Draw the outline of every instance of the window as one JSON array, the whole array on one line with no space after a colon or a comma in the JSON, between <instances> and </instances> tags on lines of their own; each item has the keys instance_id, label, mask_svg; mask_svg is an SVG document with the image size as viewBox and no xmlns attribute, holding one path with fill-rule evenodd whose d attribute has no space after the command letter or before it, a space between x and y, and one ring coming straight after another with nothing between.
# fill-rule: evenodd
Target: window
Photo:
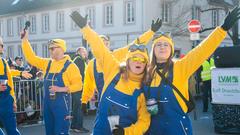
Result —
<instances>
[{"instance_id":1,"label":"window","mask_svg":"<svg viewBox=\"0 0 240 135\"><path fill-rule=\"evenodd\" d=\"M22 48L21 45L18 45L18 56L23 56Z\"/></svg>"},{"instance_id":2,"label":"window","mask_svg":"<svg viewBox=\"0 0 240 135\"><path fill-rule=\"evenodd\" d=\"M14 46L9 46L8 45L7 50L8 57L13 58L14 58Z\"/></svg>"},{"instance_id":3,"label":"window","mask_svg":"<svg viewBox=\"0 0 240 135\"><path fill-rule=\"evenodd\" d=\"M42 17L42 32L44 33L48 33L50 29L49 24L49 14L43 14Z\"/></svg>"},{"instance_id":4,"label":"window","mask_svg":"<svg viewBox=\"0 0 240 135\"><path fill-rule=\"evenodd\" d=\"M30 26L30 30L29 30L31 34L36 34L36 16L35 15L31 15L30 17L29 15L29 20L31 24Z\"/></svg>"},{"instance_id":5,"label":"window","mask_svg":"<svg viewBox=\"0 0 240 135\"><path fill-rule=\"evenodd\" d=\"M20 34L20 33L23 29L25 24L24 23L24 17L18 17L17 20L17 28L18 32L17 30L18 34L19 36Z\"/></svg>"},{"instance_id":6,"label":"window","mask_svg":"<svg viewBox=\"0 0 240 135\"><path fill-rule=\"evenodd\" d=\"M13 36L13 19L8 19L7 22L7 32L8 36Z\"/></svg>"},{"instance_id":7,"label":"window","mask_svg":"<svg viewBox=\"0 0 240 135\"><path fill-rule=\"evenodd\" d=\"M170 14L171 4L167 2L163 1L162 8L162 18L163 22L168 23L170 22Z\"/></svg>"},{"instance_id":8,"label":"window","mask_svg":"<svg viewBox=\"0 0 240 135\"><path fill-rule=\"evenodd\" d=\"M58 13L57 11L57 22L56 20L57 24L57 31L60 32L64 31L64 12L63 11L59 11Z\"/></svg>"},{"instance_id":9,"label":"window","mask_svg":"<svg viewBox=\"0 0 240 135\"><path fill-rule=\"evenodd\" d=\"M3 34L3 20L0 20L0 35L2 38Z\"/></svg>"},{"instance_id":10,"label":"window","mask_svg":"<svg viewBox=\"0 0 240 135\"><path fill-rule=\"evenodd\" d=\"M113 25L113 6L110 4L106 5L105 4L104 11L104 22L106 23L104 23L106 26Z\"/></svg>"},{"instance_id":11,"label":"window","mask_svg":"<svg viewBox=\"0 0 240 135\"><path fill-rule=\"evenodd\" d=\"M125 6L125 22L126 24L130 24L135 22L135 11L134 2L132 1L126 1Z\"/></svg>"},{"instance_id":12,"label":"window","mask_svg":"<svg viewBox=\"0 0 240 135\"><path fill-rule=\"evenodd\" d=\"M31 44L32 48L36 55L37 55L37 44Z\"/></svg>"},{"instance_id":13,"label":"window","mask_svg":"<svg viewBox=\"0 0 240 135\"><path fill-rule=\"evenodd\" d=\"M87 12L89 24L93 29L95 26L95 11L94 7L90 7L88 9L87 7Z\"/></svg>"},{"instance_id":14,"label":"window","mask_svg":"<svg viewBox=\"0 0 240 135\"><path fill-rule=\"evenodd\" d=\"M48 58L49 56L48 44L43 44L42 47L42 54L44 58Z\"/></svg>"},{"instance_id":15,"label":"window","mask_svg":"<svg viewBox=\"0 0 240 135\"><path fill-rule=\"evenodd\" d=\"M212 13L212 26L215 27L219 25L219 10L213 10Z\"/></svg>"},{"instance_id":16,"label":"window","mask_svg":"<svg viewBox=\"0 0 240 135\"><path fill-rule=\"evenodd\" d=\"M71 26L72 30L79 30L79 28L73 20L71 18ZM70 12L77 11L79 12L81 10L77 9L74 9Z\"/></svg>"}]
</instances>

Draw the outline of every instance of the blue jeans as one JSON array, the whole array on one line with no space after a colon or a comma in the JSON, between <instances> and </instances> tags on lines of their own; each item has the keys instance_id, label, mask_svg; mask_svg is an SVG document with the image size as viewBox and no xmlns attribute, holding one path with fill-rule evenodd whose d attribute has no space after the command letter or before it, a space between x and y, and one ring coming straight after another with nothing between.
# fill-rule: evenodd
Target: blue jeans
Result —
<instances>
[{"instance_id":1,"label":"blue jeans","mask_svg":"<svg viewBox=\"0 0 240 135\"><path fill-rule=\"evenodd\" d=\"M72 93L72 115L73 117L71 125L71 129L79 129L83 127L83 113L81 109L81 100L82 92L80 91L78 92Z\"/></svg>"}]
</instances>

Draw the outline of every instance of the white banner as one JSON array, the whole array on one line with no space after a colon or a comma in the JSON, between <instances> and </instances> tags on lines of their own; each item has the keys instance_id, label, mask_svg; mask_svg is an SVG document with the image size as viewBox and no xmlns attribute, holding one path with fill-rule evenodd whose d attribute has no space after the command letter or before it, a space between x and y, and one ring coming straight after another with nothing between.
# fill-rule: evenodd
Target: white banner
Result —
<instances>
[{"instance_id":1,"label":"white banner","mask_svg":"<svg viewBox=\"0 0 240 135\"><path fill-rule=\"evenodd\" d=\"M212 75L212 82L211 80L212 86L212 90L211 88L212 96L212 103L219 104L231 104L240 105L240 68L214 68L211 73Z\"/></svg>"}]
</instances>

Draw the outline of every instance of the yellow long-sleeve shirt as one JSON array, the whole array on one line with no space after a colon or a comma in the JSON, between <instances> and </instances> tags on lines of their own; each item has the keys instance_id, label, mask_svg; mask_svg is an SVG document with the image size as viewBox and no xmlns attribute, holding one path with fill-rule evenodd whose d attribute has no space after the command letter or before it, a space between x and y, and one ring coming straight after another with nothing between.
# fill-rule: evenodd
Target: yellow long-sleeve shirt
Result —
<instances>
[{"instance_id":1,"label":"yellow long-sleeve shirt","mask_svg":"<svg viewBox=\"0 0 240 135\"><path fill-rule=\"evenodd\" d=\"M102 40L98 35L97 33L92 30L88 25L81 30L85 38L88 42L92 49L92 51L99 63L102 67L103 71L105 84L104 85L102 93L104 93L107 87L113 79L119 72L119 62L105 46ZM124 128L125 135L142 135L148 129L150 122L150 116L148 112L147 112L145 100L143 93L138 98L137 108L138 114L138 119L136 123L131 125L130 127ZM131 95L132 95L135 90L140 86L140 81L138 81L130 80L126 81L121 78L120 78L119 82L116 84L115 88L119 91L126 94Z\"/></svg>"},{"instance_id":2,"label":"yellow long-sleeve shirt","mask_svg":"<svg viewBox=\"0 0 240 135\"><path fill-rule=\"evenodd\" d=\"M217 27L212 33L195 48L188 53L183 59L178 60L174 62L173 75L173 83L181 92L186 99L189 99L188 84L189 77L194 73L209 56L213 53L223 40L226 36L226 32L221 28ZM176 97L184 112L187 112L187 107L185 103L179 95L173 90ZM153 80L151 84L152 87L158 87L160 83L161 79L159 75L156 73L153 78Z\"/></svg>"},{"instance_id":3,"label":"yellow long-sleeve shirt","mask_svg":"<svg viewBox=\"0 0 240 135\"><path fill-rule=\"evenodd\" d=\"M13 82L12 78L11 71L6 61L2 61L2 58L0 61L0 75L4 75L4 62L6 64L6 68L8 80L8 84L11 89L10 92L10 94L13 98L15 103L16 103L16 99L15 95Z\"/></svg>"},{"instance_id":4,"label":"yellow long-sleeve shirt","mask_svg":"<svg viewBox=\"0 0 240 135\"><path fill-rule=\"evenodd\" d=\"M15 77L20 76L20 75L22 71L16 70L11 69L11 73L12 77Z\"/></svg>"},{"instance_id":5,"label":"yellow long-sleeve shirt","mask_svg":"<svg viewBox=\"0 0 240 135\"><path fill-rule=\"evenodd\" d=\"M97 89L96 86L94 74L93 63L94 63L92 59L91 61L89 61L88 65L86 68L85 73L84 84L83 88L82 99L81 98L82 103L87 103L91 99L94 94L95 90ZM136 38L133 42L126 46L121 48L117 49L112 53L115 58L120 62L121 62L125 61L129 46L133 43L137 43L138 41ZM150 29L139 37L139 42L145 45L151 40L154 35L154 32ZM97 72L99 73L103 73L102 66L98 63L100 62L96 62L97 64Z\"/></svg>"},{"instance_id":6,"label":"yellow long-sleeve shirt","mask_svg":"<svg viewBox=\"0 0 240 135\"><path fill-rule=\"evenodd\" d=\"M32 65L40 69L45 73L48 65L49 61L52 60L51 66L49 72L50 73L59 73L62 69L67 59L71 61L70 57L67 55L65 55L63 59L58 61L48 58L43 58L36 56L32 49L32 48L28 40L24 40L23 39L22 44L23 53L27 61ZM71 63L64 73L63 74L63 79L65 86L69 88L69 92L74 92L81 91L82 89L82 78L78 68L77 67L74 63Z\"/></svg>"}]
</instances>

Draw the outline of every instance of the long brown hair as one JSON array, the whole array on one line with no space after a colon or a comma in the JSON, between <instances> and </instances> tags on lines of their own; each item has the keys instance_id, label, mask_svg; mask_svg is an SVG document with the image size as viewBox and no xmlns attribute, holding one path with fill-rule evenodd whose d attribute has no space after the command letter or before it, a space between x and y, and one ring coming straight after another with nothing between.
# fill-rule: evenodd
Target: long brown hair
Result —
<instances>
[{"instance_id":1,"label":"long brown hair","mask_svg":"<svg viewBox=\"0 0 240 135\"><path fill-rule=\"evenodd\" d=\"M148 68L148 73L146 79L146 81L145 81L147 85L151 85L151 82L154 76L157 66L157 59L154 52L155 46L154 44L151 51L150 64ZM172 48L171 51L169 58L167 60L165 67L163 69L162 73L165 75L168 71L170 67L173 63L172 58Z\"/></svg>"}]
</instances>

